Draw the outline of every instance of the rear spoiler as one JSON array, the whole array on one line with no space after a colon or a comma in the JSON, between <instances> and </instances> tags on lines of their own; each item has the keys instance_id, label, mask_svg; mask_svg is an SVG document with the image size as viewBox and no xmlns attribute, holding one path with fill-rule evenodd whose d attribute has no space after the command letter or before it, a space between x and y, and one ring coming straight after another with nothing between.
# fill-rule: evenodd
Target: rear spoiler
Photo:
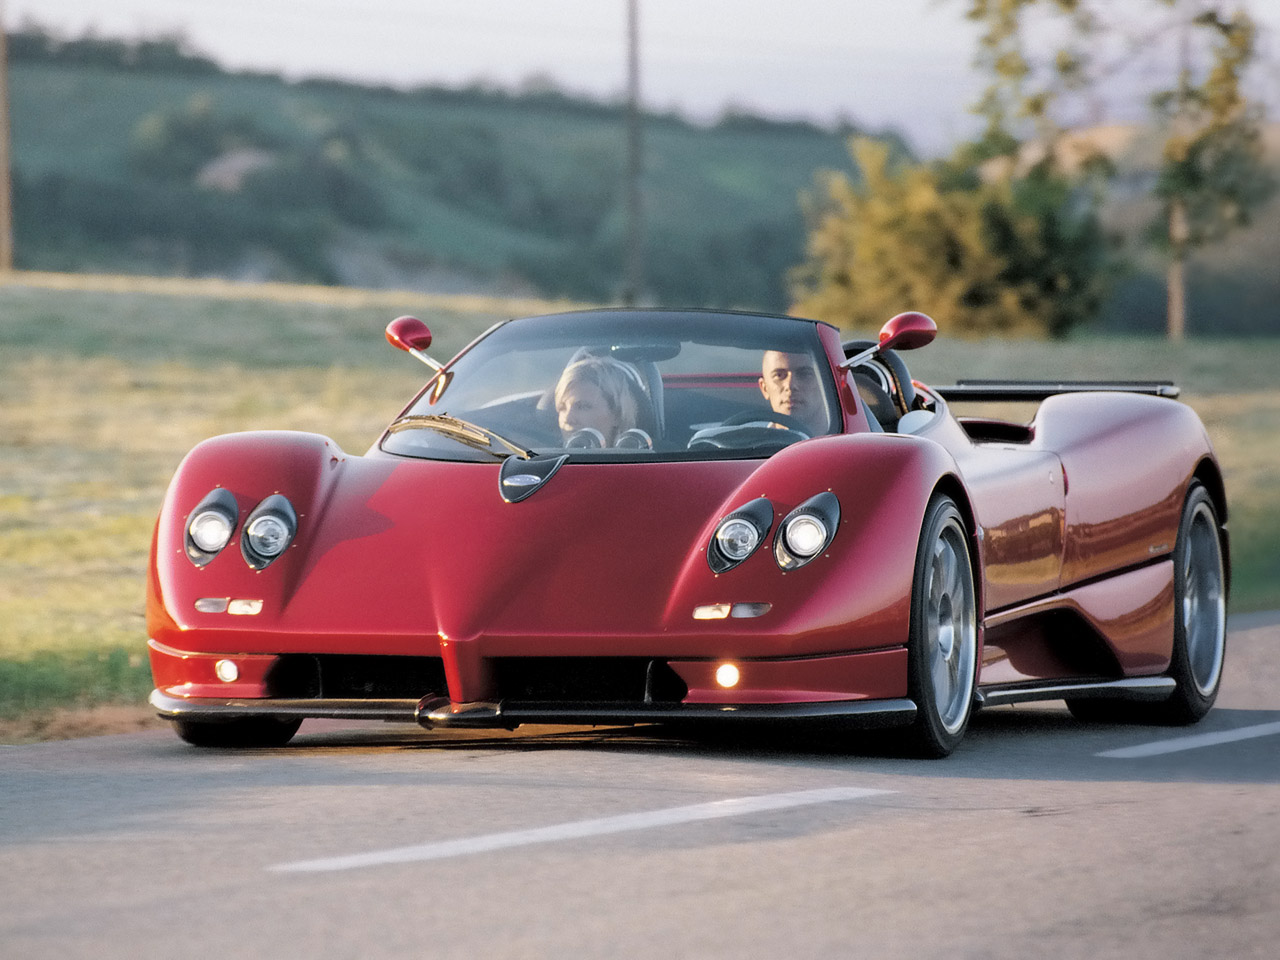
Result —
<instances>
[{"instance_id":1,"label":"rear spoiler","mask_svg":"<svg viewBox=\"0 0 1280 960\"><path fill-rule=\"evenodd\" d=\"M952 385L930 386L931 390L947 400L980 401L1042 401L1053 395L1088 392L1121 392L1173 398L1180 396L1180 388L1171 382L1163 381L1028 381L967 379Z\"/></svg>"}]
</instances>

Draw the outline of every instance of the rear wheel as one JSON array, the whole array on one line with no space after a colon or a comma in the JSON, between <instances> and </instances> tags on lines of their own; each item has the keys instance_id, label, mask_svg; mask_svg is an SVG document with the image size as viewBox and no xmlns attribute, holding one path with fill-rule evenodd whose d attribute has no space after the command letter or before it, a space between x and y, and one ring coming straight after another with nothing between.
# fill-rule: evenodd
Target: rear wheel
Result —
<instances>
[{"instance_id":1,"label":"rear wheel","mask_svg":"<svg viewBox=\"0 0 1280 960\"><path fill-rule=\"evenodd\" d=\"M908 744L914 754L940 758L951 753L963 738L972 712L977 665L977 604L967 531L955 503L947 496L938 496L930 503L920 536L913 583L909 644L909 692L917 707L917 718L907 732Z\"/></svg>"},{"instance_id":2,"label":"rear wheel","mask_svg":"<svg viewBox=\"0 0 1280 960\"><path fill-rule=\"evenodd\" d=\"M285 745L295 735L301 724L302 720L284 720L269 717L265 718L244 718L222 722L203 722L187 720L174 720L176 731L179 737L188 743L201 747L243 748L250 747L276 747Z\"/></svg>"},{"instance_id":3,"label":"rear wheel","mask_svg":"<svg viewBox=\"0 0 1280 960\"><path fill-rule=\"evenodd\" d=\"M1211 709L1218 692L1225 652L1226 626L1226 577L1219 522L1210 496L1198 482L1187 492L1174 553L1175 617L1170 665L1167 675L1176 681L1176 690L1168 700L1156 703L1138 703L1109 700L1067 701L1073 715L1084 720L1118 720L1179 725L1197 722Z\"/></svg>"}]
</instances>

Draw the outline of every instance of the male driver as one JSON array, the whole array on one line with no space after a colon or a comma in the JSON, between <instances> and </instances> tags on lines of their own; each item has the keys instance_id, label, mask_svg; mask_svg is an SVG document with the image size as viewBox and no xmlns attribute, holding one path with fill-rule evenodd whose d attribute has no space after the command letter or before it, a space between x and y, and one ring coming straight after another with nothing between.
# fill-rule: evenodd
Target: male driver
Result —
<instances>
[{"instance_id":1,"label":"male driver","mask_svg":"<svg viewBox=\"0 0 1280 960\"><path fill-rule=\"evenodd\" d=\"M829 419L820 389L817 372L809 355L767 351L763 355L762 376L759 381L760 389L773 411L795 418L806 432L813 436L828 433Z\"/></svg>"}]
</instances>

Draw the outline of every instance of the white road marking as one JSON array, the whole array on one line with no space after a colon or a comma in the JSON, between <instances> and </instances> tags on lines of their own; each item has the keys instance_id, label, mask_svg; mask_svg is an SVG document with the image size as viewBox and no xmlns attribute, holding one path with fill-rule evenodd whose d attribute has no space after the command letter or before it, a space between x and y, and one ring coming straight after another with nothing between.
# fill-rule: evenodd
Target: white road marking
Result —
<instances>
[{"instance_id":1,"label":"white road marking","mask_svg":"<svg viewBox=\"0 0 1280 960\"><path fill-rule=\"evenodd\" d=\"M1229 730L1188 736L1107 751L1095 755L1101 757L1123 759L1148 757L1228 743L1276 734L1280 734L1280 721Z\"/></svg>"},{"instance_id":2,"label":"white road marking","mask_svg":"<svg viewBox=\"0 0 1280 960\"><path fill-rule=\"evenodd\" d=\"M892 792L868 788L836 787L832 788L727 799L686 806L572 822L545 827L503 832L352 855L279 864L267 868L275 872L327 872L365 867L436 860L504 849L676 825L828 803L856 800Z\"/></svg>"}]
</instances>

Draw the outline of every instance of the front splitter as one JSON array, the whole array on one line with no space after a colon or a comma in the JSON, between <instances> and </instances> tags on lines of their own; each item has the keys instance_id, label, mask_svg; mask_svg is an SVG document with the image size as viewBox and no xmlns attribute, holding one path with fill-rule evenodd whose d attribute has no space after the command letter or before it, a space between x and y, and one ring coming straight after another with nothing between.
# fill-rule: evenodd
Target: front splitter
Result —
<instances>
[{"instance_id":1,"label":"front splitter","mask_svg":"<svg viewBox=\"0 0 1280 960\"><path fill-rule=\"evenodd\" d=\"M585 702L507 701L458 704L437 696L419 700L391 699L241 699L177 698L155 689L148 700L163 718L215 722L254 717L289 719L313 718L415 722L426 728L514 728L523 724L620 725L666 722L844 722L861 729L908 725L914 720L917 710L914 701L903 699L756 704L654 704L619 702Z\"/></svg>"}]
</instances>

